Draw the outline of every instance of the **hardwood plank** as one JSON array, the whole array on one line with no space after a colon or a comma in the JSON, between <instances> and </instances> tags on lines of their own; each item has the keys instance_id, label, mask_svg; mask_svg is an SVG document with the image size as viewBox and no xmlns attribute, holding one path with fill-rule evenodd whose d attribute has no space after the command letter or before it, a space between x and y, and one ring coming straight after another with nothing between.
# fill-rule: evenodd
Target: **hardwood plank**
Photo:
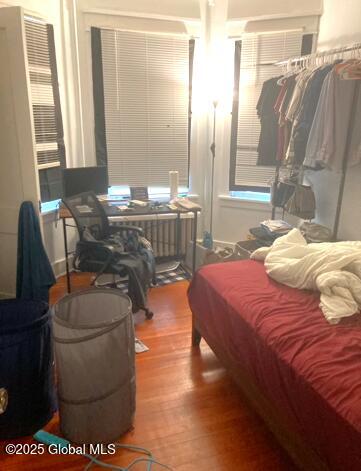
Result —
<instances>
[{"instance_id":1,"label":"hardwood plank","mask_svg":"<svg viewBox=\"0 0 361 471\"><path fill-rule=\"evenodd\" d=\"M188 282L179 282L172 285L152 289L150 293L150 305L155 315L151 321L146 321L142 312L135 315L136 335L150 347L150 351L137 356L137 410L133 429L118 440L123 443L133 444L149 448L157 459L180 471L226 471L230 470L245 471L271 470L284 471L296 468L257 415L247 405L237 387L208 346L202 341L199 349L191 347L191 315L186 296ZM3 454L3 441L0 445L0 469L5 471L30 470L81 470L87 462L82 457L57 455L7 456ZM132 452L120 451L114 456L105 456L104 461L122 466L129 464L135 456ZM72 274L72 285L75 291L89 286L91 276L87 274ZM51 290L51 302L55 302L66 293L66 283L63 276ZM57 414L45 429L59 435L59 420ZM31 443L31 436L9 441L13 443ZM133 470L144 470L145 466L138 465Z\"/></svg>"}]
</instances>

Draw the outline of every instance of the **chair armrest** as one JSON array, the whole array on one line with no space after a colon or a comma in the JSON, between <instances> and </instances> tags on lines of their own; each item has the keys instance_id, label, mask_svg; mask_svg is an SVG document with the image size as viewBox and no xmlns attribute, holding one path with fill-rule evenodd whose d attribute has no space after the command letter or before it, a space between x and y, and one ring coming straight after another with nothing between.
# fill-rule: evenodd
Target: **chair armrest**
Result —
<instances>
[{"instance_id":1,"label":"chair armrest","mask_svg":"<svg viewBox=\"0 0 361 471\"><path fill-rule=\"evenodd\" d=\"M112 263L114 259L115 254L115 250L112 246L102 242L103 241L78 241L76 249L76 255L73 261L74 268L77 268L77 262L83 263L80 261L82 258L84 263L96 264L100 265L96 269L97 274L95 278L91 284L93 285L99 276L107 272ZM92 264L92 269L94 266Z\"/></svg>"},{"instance_id":2,"label":"chair armrest","mask_svg":"<svg viewBox=\"0 0 361 471\"><path fill-rule=\"evenodd\" d=\"M130 231L138 233L138 235L143 236L144 236L144 232L142 228L136 226L128 225L123 225L119 226L110 226L110 233L111 235L125 231Z\"/></svg>"},{"instance_id":3,"label":"chair armrest","mask_svg":"<svg viewBox=\"0 0 361 471\"><path fill-rule=\"evenodd\" d=\"M123 251L125 252L119 252L117 246L107 242L103 241L84 241L82 240L77 242L77 249L84 250L84 251L88 249L91 250L91 253L106 256L111 260L116 253L117 257L129 256L129 252Z\"/></svg>"},{"instance_id":4,"label":"chair armrest","mask_svg":"<svg viewBox=\"0 0 361 471\"><path fill-rule=\"evenodd\" d=\"M77 246L82 249L89 249L94 250L98 249L104 252L109 252L113 253L114 251L114 246L103 241L95 241L81 240L77 242Z\"/></svg>"},{"instance_id":5,"label":"chair armrest","mask_svg":"<svg viewBox=\"0 0 361 471\"><path fill-rule=\"evenodd\" d=\"M114 247L101 241L86 241L82 240L78 242L76 248L75 257L73 263L75 268L77 262L80 258L84 259L91 260L98 262L103 263L101 269L102 273L109 265L114 257L115 251Z\"/></svg>"}]
</instances>

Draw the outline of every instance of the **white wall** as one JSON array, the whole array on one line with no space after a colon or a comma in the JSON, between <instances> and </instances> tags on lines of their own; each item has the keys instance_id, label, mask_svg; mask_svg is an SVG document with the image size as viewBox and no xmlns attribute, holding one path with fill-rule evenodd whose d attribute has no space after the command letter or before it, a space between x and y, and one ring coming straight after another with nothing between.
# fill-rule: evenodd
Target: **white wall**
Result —
<instances>
[{"instance_id":1,"label":"white wall","mask_svg":"<svg viewBox=\"0 0 361 471\"><path fill-rule=\"evenodd\" d=\"M341 1L337 0L323 0L324 6L324 11L320 21L318 44L318 49L321 50L343 46L343 45L361 41L361 2L358 0L345 0Z\"/></svg>"},{"instance_id":2,"label":"white wall","mask_svg":"<svg viewBox=\"0 0 361 471\"><path fill-rule=\"evenodd\" d=\"M49 258L52 264L55 275L58 276L65 273L66 269L65 262L65 253L62 221L57 219L57 213L53 212L49 212L49 213L42 215L43 227L43 238L45 247ZM74 251L75 247L75 243L78 237L77 231L75 227L67 227L67 231L68 251ZM73 220L67 220L67 224L74 224Z\"/></svg>"},{"instance_id":3,"label":"white wall","mask_svg":"<svg viewBox=\"0 0 361 471\"><path fill-rule=\"evenodd\" d=\"M228 0L229 7L228 10L228 19L253 19L291 17L309 15L317 15L322 13L322 0L241 0Z\"/></svg>"},{"instance_id":4,"label":"white wall","mask_svg":"<svg viewBox=\"0 0 361 471\"><path fill-rule=\"evenodd\" d=\"M321 18L318 43L318 49L323 50L338 47L356 42L361 42L361 0L324 0L324 12ZM345 189L342 208L338 237L342 239L361 240L361 211L360 207L361 195L361 165L348 169L345 184ZM336 209L338 189L341 175L325 170L316 174L315 172L309 173L310 179L313 183L317 202L317 217L320 223L332 228Z\"/></svg>"}]
</instances>

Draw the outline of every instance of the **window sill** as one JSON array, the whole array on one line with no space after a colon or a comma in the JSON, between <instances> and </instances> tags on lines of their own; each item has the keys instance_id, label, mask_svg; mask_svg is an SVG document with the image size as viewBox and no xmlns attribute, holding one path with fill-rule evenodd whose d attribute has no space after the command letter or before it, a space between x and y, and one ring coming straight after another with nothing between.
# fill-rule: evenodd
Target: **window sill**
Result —
<instances>
[{"instance_id":1,"label":"window sill","mask_svg":"<svg viewBox=\"0 0 361 471\"><path fill-rule=\"evenodd\" d=\"M170 189L167 187L148 187L149 200L169 200L170 196ZM113 186L109 187L108 194L109 195L125 199L130 199L130 190L128 186ZM179 189L179 196L187 196L188 192L188 188L180 186Z\"/></svg>"},{"instance_id":2,"label":"window sill","mask_svg":"<svg viewBox=\"0 0 361 471\"><path fill-rule=\"evenodd\" d=\"M267 212L271 211L271 206L269 201L261 201L257 199L252 199L249 197L239 197L228 195L219 195L218 197L221 206L226 207L232 208L247 209L255 211Z\"/></svg>"},{"instance_id":3,"label":"window sill","mask_svg":"<svg viewBox=\"0 0 361 471\"><path fill-rule=\"evenodd\" d=\"M269 203L270 201L270 193L265 192L253 191L230 191L230 194L225 196L231 196L229 197L247 201L252 201L264 203Z\"/></svg>"}]
</instances>

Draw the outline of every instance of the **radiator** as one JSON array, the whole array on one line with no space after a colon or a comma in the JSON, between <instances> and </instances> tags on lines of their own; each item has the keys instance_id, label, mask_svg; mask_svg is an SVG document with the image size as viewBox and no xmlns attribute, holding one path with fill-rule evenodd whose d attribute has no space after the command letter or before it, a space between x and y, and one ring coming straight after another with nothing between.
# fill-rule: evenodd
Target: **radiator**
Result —
<instances>
[{"instance_id":1,"label":"radiator","mask_svg":"<svg viewBox=\"0 0 361 471\"><path fill-rule=\"evenodd\" d=\"M158 261L174 258L185 258L187 246L192 239L194 219L192 213L180 214L180 222L177 221L177 215L173 214L169 214L140 216L123 216L112 218L112 225L120 226L123 224L136 226L142 228L147 239L151 242L155 256ZM179 253L177 253L177 228L179 225Z\"/></svg>"}]
</instances>

